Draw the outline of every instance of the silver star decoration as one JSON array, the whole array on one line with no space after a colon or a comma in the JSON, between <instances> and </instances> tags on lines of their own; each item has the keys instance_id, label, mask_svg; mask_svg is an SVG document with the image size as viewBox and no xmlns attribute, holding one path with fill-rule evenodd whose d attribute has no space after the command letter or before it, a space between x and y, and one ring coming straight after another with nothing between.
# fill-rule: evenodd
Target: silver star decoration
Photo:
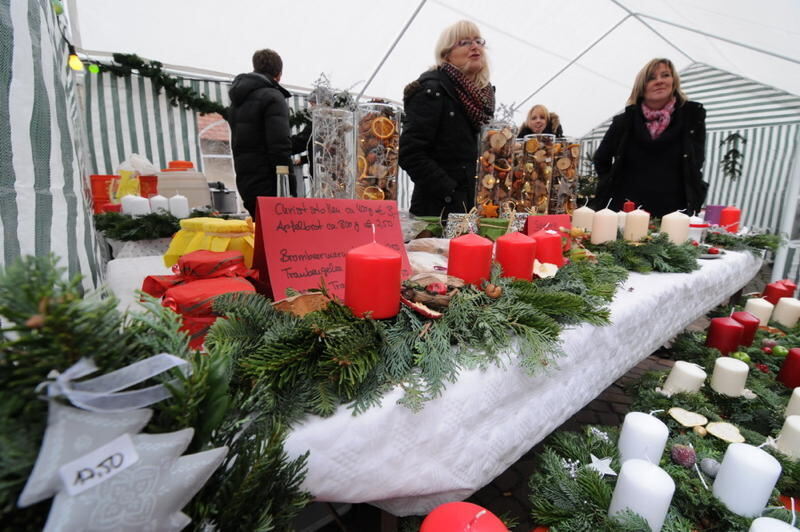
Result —
<instances>
[{"instance_id":1,"label":"silver star decoration","mask_svg":"<svg viewBox=\"0 0 800 532\"><path fill-rule=\"evenodd\" d=\"M587 465L586 464L586 468L593 470L597 472L602 476L609 475L616 476L617 474L610 466L612 459L611 457L600 459L590 453L592 463Z\"/></svg>"}]
</instances>

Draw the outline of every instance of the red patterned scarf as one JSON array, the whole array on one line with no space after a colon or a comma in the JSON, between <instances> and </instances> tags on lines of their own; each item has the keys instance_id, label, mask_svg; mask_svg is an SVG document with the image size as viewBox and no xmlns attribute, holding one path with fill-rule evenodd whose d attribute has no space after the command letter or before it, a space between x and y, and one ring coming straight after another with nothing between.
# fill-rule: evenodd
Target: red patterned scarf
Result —
<instances>
[{"instance_id":1,"label":"red patterned scarf","mask_svg":"<svg viewBox=\"0 0 800 532\"><path fill-rule=\"evenodd\" d=\"M449 63L444 63L440 66L440 70L448 76L455 86L458 98L464 107L471 123L477 128L491 120L494 114L494 104L495 104L493 87L489 84L480 89L475 83L470 80L457 68Z\"/></svg>"},{"instance_id":2,"label":"red patterned scarf","mask_svg":"<svg viewBox=\"0 0 800 532\"><path fill-rule=\"evenodd\" d=\"M674 96L662 109L658 110L651 109L643 102L641 106L646 121L646 125L650 133L652 139L658 138L668 126L671 120L671 115L674 109L676 100L675 100Z\"/></svg>"}]
</instances>

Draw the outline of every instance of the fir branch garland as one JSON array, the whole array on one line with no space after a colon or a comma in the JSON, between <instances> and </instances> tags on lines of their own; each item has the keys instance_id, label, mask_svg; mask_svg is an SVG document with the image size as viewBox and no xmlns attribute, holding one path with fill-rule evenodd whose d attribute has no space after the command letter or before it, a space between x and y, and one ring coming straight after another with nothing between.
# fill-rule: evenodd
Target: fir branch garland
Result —
<instances>
[{"instance_id":1,"label":"fir branch garland","mask_svg":"<svg viewBox=\"0 0 800 532\"><path fill-rule=\"evenodd\" d=\"M700 250L688 243L676 245L669 241L668 236L664 233L654 236L649 236L641 242L634 243L619 239L597 245L587 244L586 248L595 253L610 253L614 258L616 263L628 270L641 273L647 273L652 271L664 273L688 273L698 269L697 258L700 254Z\"/></svg>"},{"instance_id":2,"label":"fir branch garland","mask_svg":"<svg viewBox=\"0 0 800 532\"><path fill-rule=\"evenodd\" d=\"M775 253L782 244L783 240L780 235L765 233L751 233L744 235L740 235L724 232L711 231L706 234L705 243L731 250L747 250L755 254L760 256L763 250L768 250Z\"/></svg>"},{"instance_id":3,"label":"fir branch garland","mask_svg":"<svg viewBox=\"0 0 800 532\"><path fill-rule=\"evenodd\" d=\"M180 228L180 220L168 212L155 212L140 216L135 216L114 212L94 213L95 228L109 238L122 241L136 241L172 237ZM228 215L220 215L215 212L202 209L194 209L188 217L207 217L229 219Z\"/></svg>"}]
</instances>

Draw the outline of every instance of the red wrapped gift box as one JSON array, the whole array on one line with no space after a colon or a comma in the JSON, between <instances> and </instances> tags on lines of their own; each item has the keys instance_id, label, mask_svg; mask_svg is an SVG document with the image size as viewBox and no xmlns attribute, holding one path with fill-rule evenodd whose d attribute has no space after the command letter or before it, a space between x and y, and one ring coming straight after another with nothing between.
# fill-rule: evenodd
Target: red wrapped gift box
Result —
<instances>
[{"instance_id":1,"label":"red wrapped gift box","mask_svg":"<svg viewBox=\"0 0 800 532\"><path fill-rule=\"evenodd\" d=\"M214 298L221 295L234 292L249 292L254 293L255 289L251 283L244 278L236 277L231 278L226 278L202 279L175 286L166 291L163 298L162 305L171 309L180 314L187 316L200 317L213 315L212 305Z\"/></svg>"},{"instance_id":2,"label":"red wrapped gift box","mask_svg":"<svg viewBox=\"0 0 800 532\"><path fill-rule=\"evenodd\" d=\"M169 288L196 280L223 277L249 277L254 272L245 266L243 254L238 251L232 251L216 252L204 250L199 250L182 256L172 268L176 275L153 275L145 278L142 287L142 291L154 297L161 298Z\"/></svg>"}]
</instances>

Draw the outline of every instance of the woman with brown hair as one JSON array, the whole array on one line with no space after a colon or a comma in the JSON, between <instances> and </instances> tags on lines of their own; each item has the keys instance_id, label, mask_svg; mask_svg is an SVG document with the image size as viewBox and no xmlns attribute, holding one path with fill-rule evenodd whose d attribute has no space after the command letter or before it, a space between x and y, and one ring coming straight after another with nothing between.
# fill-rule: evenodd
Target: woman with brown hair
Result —
<instances>
[{"instance_id":1,"label":"woman with brown hair","mask_svg":"<svg viewBox=\"0 0 800 532\"><path fill-rule=\"evenodd\" d=\"M480 127L491 119L494 113L494 88L489 81L489 68L486 56L486 43L476 25L468 21L460 21L445 29L440 36L435 49L436 65L406 87L404 93L404 124L399 147L399 164L409 175L414 184L410 210L415 215L447 217L449 212L468 212L474 204L475 170L477 156L477 144Z\"/></svg>"},{"instance_id":2,"label":"woman with brown hair","mask_svg":"<svg viewBox=\"0 0 800 532\"><path fill-rule=\"evenodd\" d=\"M689 101L680 87L680 80L672 62L663 58L656 58L647 63L637 75L625 111L614 118L594 156L594 162L599 178L597 193L593 204L595 208L604 208L611 198L611 209L619 210L626 200L633 201L657 217L685 208L688 214L699 211L705 199L708 185L702 178L706 134L705 121L706 111L700 103Z\"/></svg>"}]
</instances>

